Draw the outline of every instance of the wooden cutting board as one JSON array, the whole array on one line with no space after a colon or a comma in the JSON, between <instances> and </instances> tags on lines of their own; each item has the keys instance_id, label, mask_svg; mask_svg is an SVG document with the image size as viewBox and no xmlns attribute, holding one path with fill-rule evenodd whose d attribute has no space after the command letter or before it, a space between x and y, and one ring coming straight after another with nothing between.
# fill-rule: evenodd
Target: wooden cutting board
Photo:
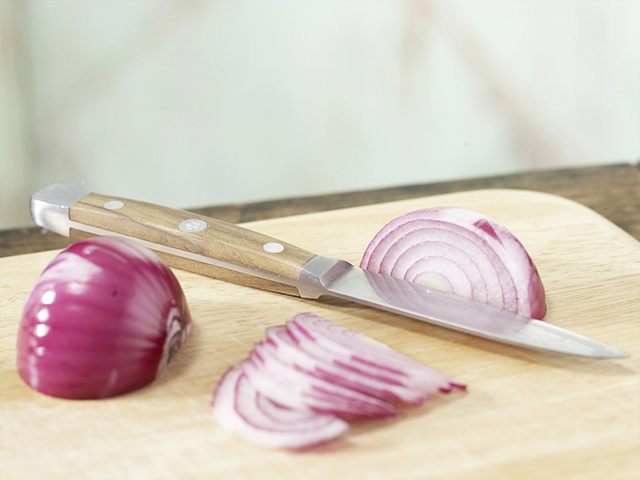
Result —
<instances>
[{"instance_id":1,"label":"wooden cutting board","mask_svg":"<svg viewBox=\"0 0 640 480\"><path fill-rule=\"evenodd\" d=\"M320 254L343 258L357 264L368 242L386 222L409 211L437 205L461 206L481 212L506 225L520 238L536 262L547 290L549 309L547 321L620 348L631 358L598 360L534 352L500 344L341 301L314 302L238 286L177 270L196 324L193 333L156 384L122 397L97 401L58 400L34 392L20 380L15 365L15 340L20 314L28 294L40 273L58 252L54 251L0 259L0 403L0 476L4 479L132 478L281 479L325 480L338 478L377 479L637 479L640 468L640 243L590 209L558 197L526 191L488 190L446 195L251 223L249 227ZM302 311L310 311L368 335L469 384L469 392L437 397L401 418L358 424L342 439L304 453L264 449L231 437L216 424L209 411L210 396L222 373L248 355L253 343L262 340L266 326L280 324Z\"/></svg>"}]
</instances>

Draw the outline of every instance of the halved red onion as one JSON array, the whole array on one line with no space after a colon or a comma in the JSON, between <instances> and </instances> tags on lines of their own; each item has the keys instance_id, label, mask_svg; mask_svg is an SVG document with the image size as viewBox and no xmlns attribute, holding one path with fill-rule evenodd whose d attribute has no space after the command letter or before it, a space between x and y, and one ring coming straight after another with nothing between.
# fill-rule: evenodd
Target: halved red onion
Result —
<instances>
[{"instance_id":1,"label":"halved red onion","mask_svg":"<svg viewBox=\"0 0 640 480\"><path fill-rule=\"evenodd\" d=\"M394 219L382 228L367 247L360 265L364 269L385 274L477 300L533 318L542 319L546 313L546 305L544 288L536 267L523 245L506 227L483 215L466 209L454 207L438 207L413 212Z\"/></svg>"},{"instance_id":2,"label":"halved red onion","mask_svg":"<svg viewBox=\"0 0 640 480\"><path fill-rule=\"evenodd\" d=\"M234 367L227 371L220 381L215 391L212 402L213 417L227 430L237 436L258 445L276 448L302 448L311 446L340 436L349 429L348 423L330 414L323 414L291 409L277 404L257 391L251 384L240 368Z\"/></svg>"},{"instance_id":3,"label":"halved red onion","mask_svg":"<svg viewBox=\"0 0 640 480\"><path fill-rule=\"evenodd\" d=\"M73 244L56 256L40 276L28 298L22 316L17 339L17 362L20 375L27 384L39 392L56 397L75 399L104 398L132 391L151 383L165 367L191 330L192 323L183 291L172 271L155 253L129 240L113 237L97 237Z\"/></svg>"}]
</instances>

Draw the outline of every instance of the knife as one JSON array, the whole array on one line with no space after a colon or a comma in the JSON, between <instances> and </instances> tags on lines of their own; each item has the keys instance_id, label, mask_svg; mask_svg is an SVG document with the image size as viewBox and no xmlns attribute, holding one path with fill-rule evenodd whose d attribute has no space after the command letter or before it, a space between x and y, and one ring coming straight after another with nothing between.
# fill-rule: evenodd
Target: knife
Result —
<instances>
[{"instance_id":1,"label":"knife","mask_svg":"<svg viewBox=\"0 0 640 480\"><path fill-rule=\"evenodd\" d=\"M611 358L629 356L618 349L559 327L470 299L424 287L413 283L360 269L343 260L320 256L284 242L226 222L185 211L132 200L91 193L80 182L66 182L49 185L31 195L31 214L37 225L62 235L78 238L99 235L114 235L132 239L157 252L170 266L239 284L316 300L325 294L496 341L528 348L591 357Z\"/></svg>"}]
</instances>

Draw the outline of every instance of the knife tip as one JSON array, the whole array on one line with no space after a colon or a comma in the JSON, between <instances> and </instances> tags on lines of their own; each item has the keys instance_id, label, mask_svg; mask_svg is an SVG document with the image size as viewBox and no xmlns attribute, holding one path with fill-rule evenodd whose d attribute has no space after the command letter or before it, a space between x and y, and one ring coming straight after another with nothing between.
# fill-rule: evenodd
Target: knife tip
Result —
<instances>
[{"instance_id":1,"label":"knife tip","mask_svg":"<svg viewBox=\"0 0 640 480\"><path fill-rule=\"evenodd\" d=\"M613 347L607 346L606 350L597 353L593 355L600 358L628 358L631 356L624 352Z\"/></svg>"}]
</instances>

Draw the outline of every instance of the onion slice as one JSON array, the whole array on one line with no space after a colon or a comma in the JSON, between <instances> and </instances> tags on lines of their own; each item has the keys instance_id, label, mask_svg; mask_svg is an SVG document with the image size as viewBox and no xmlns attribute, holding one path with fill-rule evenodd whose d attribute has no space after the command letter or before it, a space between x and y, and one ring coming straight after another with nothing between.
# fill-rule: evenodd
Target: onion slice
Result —
<instances>
[{"instance_id":1,"label":"onion slice","mask_svg":"<svg viewBox=\"0 0 640 480\"><path fill-rule=\"evenodd\" d=\"M342 367L393 385L397 385L429 393L447 393L454 389L465 389L466 385L446 375L396 351L384 344L364 335L311 313L303 313L295 316L286 326L287 330L299 343L300 347L318 353L321 348L334 358L333 362Z\"/></svg>"},{"instance_id":2,"label":"onion slice","mask_svg":"<svg viewBox=\"0 0 640 480\"><path fill-rule=\"evenodd\" d=\"M256 343L248 357L237 366L230 368L220 381L212 398L212 411L219 424L231 433L255 444L270 447L299 448L335 438L345 432L349 426L342 420L358 420L391 417L401 413L396 404L421 405L430 393L449 393L453 388L466 389L465 385L419 363L365 336L310 313L298 314L285 325L267 328L265 341Z\"/></svg>"},{"instance_id":3,"label":"onion slice","mask_svg":"<svg viewBox=\"0 0 640 480\"><path fill-rule=\"evenodd\" d=\"M413 212L394 219L378 232L365 250L360 267L367 270L385 274L477 300L533 318L542 319L546 313L545 291L535 264L522 244L506 227L483 215L466 209L454 207L438 207Z\"/></svg>"},{"instance_id":4,"label":"onion slice","mask_svg":"<svg viewBox=\"0 0 640 480\"><path fill-rule=\"evenodd\" d=\"M190 332L192 324L185 297L177 279L163 260L151 251L129 240L113 237L97 237L73 244L56 256L40 276L27 300L22 316L17 339L17 362L20 375L29 386L43 394L70 399L90 399L110 397L132 391L151 383L165 367Z\"/></svg>"},{"instance_id":5,"label":"onion slice","mask_svg":"<svg viewBox=\"0 0 640 480\"><path fill-rule=\"evenodd\" d=\"M279 359L296 369L314 377L390 402L404 403L413 406L420 406L427 398L426 393L417 389L408 388L401 385L396 385L362 373L333 362L335 357L322 350L304 349L299 340L295 339L290 335L285 326L270 327L266 330L267 342L275 348Z\"/></svg>"},{"instance_id":6,"label":"onion slice","mask_svg":"<svg viewBox=\"0 0 640 480\"><path fill-rule=\"evenodd\" d=\"M399 413L395 407L383 401L322 379L311 376L283 362L277 357L277 353L273 347L265 343L255 344L252 354L248 360L242 363L242 369L254 388L278 403L289 407L312 412L327 413L350 419L363 418L381 418L394 416Z\"/></svg>"},{"instance_id":7,"label":"onion slice","mask_svg":"<svg viewBox=\"0 0 640 480\"><path fill-rule=\"evenodd\" d=\"M258 445L275 448L305 448L341 436L349 429L348 423L331 414L321 414L291 409L277 404L257 391L251 384L240 368L235 367L228 370L216 388L212 402L212 412L215 419L228 431L239 437Z\"/></svg>"}]
</instances>

